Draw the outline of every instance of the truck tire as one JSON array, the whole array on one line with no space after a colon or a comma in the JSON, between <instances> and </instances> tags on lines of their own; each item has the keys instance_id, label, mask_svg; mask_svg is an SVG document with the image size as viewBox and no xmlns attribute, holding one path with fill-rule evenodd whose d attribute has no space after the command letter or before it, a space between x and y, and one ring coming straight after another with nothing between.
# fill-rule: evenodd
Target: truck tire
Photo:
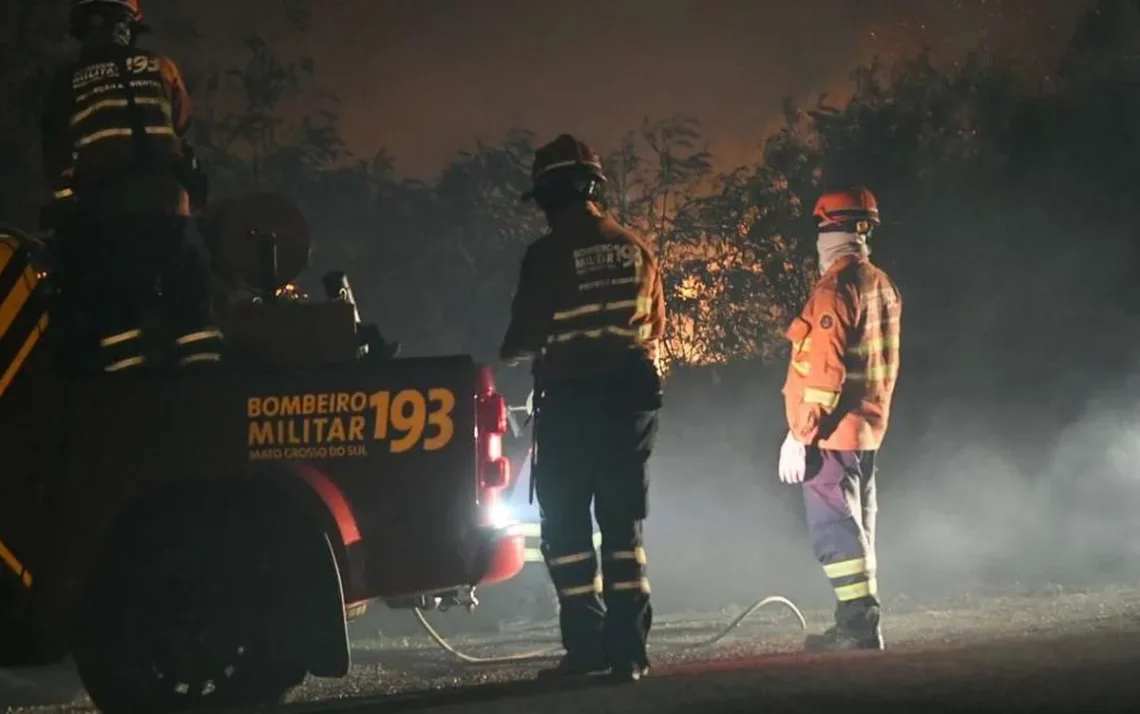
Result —
<instances>
[{"instance_id":1,"label":"truck tire","mask_svg":"<svg viewBox=\"0 0 1140 714\"><path fill-rule=\"evenodd\" d=\"M112 538L101 570L97 572L84 604L74 648L80 676L93 702L106 714L142 714L276 703L308 673L301 646L288 646L288 626L302 617L288 588L289 552L275 535L282 528L251 502L201 499L126 523Z\"/></svg>"}]
</instances>

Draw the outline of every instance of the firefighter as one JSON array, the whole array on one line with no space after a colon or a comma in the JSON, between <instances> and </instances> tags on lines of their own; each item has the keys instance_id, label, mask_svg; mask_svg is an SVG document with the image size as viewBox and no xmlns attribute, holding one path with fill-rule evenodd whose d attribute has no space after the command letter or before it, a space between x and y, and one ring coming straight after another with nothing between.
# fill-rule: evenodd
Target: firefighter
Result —
<instances>
[{"instance_id":1,"label":"firefighter","mask_svg":"<svg viewBox=\"0 0 1140 714\"><path fill-rule=\"evenodd\" d=\"M146 367L148 360L142 325L152 306L161 307L172 331L174 358L181 367L220 361L221 334L209 321L208 271L185 239L192 206L196 208L205 200L206 184L186 138L192 119L192 104L179 70L172 60L136 46L137 36L146 29L138 0L72 0L71 33L83 44L78 60L56 75L42 117L42 147L46 172L55 194L44 214L45 227L56 233L65 304L83 340L99 341L94 366L87 360L92 350L79 348L85 366L116 373Z\"/></svg>"},{"instance_id":2,"label":"firefighter","mask_svg":"<svg viewBox=\"0 0 1140 714\"><path fill-rule=\"evenodd\" d=\"M598 154L573 136L564 134L537 150L532 170L533 188L522 199L535 201L546 217L550 232L526 250L500 356L510 364L534 357L536 449L535 486L541 514L541 549L560 602L560 628L566 653L558 665L539 676L609 674L620 681L635 681L648 673L646 642L652 619L643 535L648 489L647 461L654 446L661 392L658 346L664 331L665 309L661 279L654 254L645 239L616 222L602 210L603 170ZM601 533L601 573L592 540L591 502Z\"/></svg>"},{"instance_id":3,"label":"firefighter","mask_svg":"<svg viewBox=\"0 0 1140 714\"><path fill-rule=\"evenodd\" d=\"M791 343L791 359L783 392L789 430L780 453L779 474L782 483L803 484L807 520L815 554L832 586L838 602L833 626L820 635L808 635L807 649L882 649L875 550L876 494L876 457L885 435L900 362L901 295L889 275L869 261L868 237L880 222L877 201L869 189L858 187L824 193L813 208L818 228L817 247L821 277L785 336Z\"/></svg>"}]
</instances>

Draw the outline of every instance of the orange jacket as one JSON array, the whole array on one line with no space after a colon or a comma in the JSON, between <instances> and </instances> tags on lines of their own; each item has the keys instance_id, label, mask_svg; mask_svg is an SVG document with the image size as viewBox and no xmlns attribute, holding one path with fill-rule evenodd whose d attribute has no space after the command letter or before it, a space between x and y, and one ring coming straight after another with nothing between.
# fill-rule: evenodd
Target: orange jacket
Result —
<instances>
[{"instance_id":1,"label":"orange jacket","mask_svg":"<svg viewBox=\"0 0 1140 714\"><path fill-rule=\"evenodd\" d=\"M878 450L888 427L890 407L900 365L900 328L902 305L900 293L888 275L863 256L845 256L832 265L816 284L804 308L785 334L792 344L791 358L783 393L790 432L802 443L830 450Z\"/></svg>"},{"instance_id":2,"label":"orange jacket","mask_svg":"<svg viewBox=\"0 0 1140 714\"><path fill-rule=\"evenodd\" d=\"M561 218L548 235L529 246L523 258L517 289L512 305L511 318L499 356L508 362L522 357L543 355L544 373L552 377L572 377L607 371L639 351L656 364L660 340L664 335L666 315L663 287L656 257L647 240L592 207L588 211Z\"/></svg>"}]
</instances>

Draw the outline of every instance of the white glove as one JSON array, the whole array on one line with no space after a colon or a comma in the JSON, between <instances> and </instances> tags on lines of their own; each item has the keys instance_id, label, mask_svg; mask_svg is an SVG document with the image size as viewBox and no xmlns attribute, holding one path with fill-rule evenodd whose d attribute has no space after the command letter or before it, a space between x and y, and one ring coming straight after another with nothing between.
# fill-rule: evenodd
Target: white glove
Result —
<instances>
[{"instance_id":1,"label":"white glove","mask_svg":"<svg viewBox=\"0 0 1140 714\"><path fill-rule=\"evenodd\" d=\"M806 446L798 441L789 431L781 447L778 471L781 482L787 484L798 484L804 481L806 469Z\"/></svg>"},{"instance_id":2,"label":"white glove","mask_svg":"<svg viewBox=\"0 0 1140 714\"><path fill-rule=\"evenodd\" d=\"M525 405L526 411L528 415L533 415L533 406L534 390L532 389L527 398Z\"/></svg>"}]
</instances>

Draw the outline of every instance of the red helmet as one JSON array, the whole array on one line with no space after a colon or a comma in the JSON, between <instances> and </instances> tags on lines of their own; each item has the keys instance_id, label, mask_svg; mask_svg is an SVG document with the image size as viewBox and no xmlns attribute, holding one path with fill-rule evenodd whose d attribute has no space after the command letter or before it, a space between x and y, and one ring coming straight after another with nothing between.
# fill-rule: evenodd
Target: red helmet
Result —
<instances>
[{"instance_id":1,"label":"red helmet","mask_svg":"<svg viewBox=\"0 0 1140 714\"><path fill-rule=\"evenodd\" d=\"M881 224L877 200L870 190L860 186L827 192L820 196L815 205L813 212L818 227L822 230L844 230L861 223L867 224L858 232L869 232L871 228Z\"/></svg>"},{"instance_id":2,"label":"red helmet","mask_svg":"<svg viewBox=\"0 0 1140 714\"><path fill-rule=\"evenodd\" d=\"M606 181L602 161L597 153L585 143L569 134L562 134L549 143L537 149L532 167L532 180L535 186L553 179L557 176L564 176L571 179L587 176L602 182ZM529 200L535 194L533 189L522 196L524 200Z\"/></svg>"},{"instance_id":3,"label":"red helmet","mask_svg":"<svg viewBox=\"0 0 1140 714\"><path fill-rule=\"evenodd\" d=\"M99 6L118 6L126 10L132 21L136 23L142 23L144 18L141 9L139 0L72 0L72 11L97 8Z\"/></svg>"}]
</instances>

